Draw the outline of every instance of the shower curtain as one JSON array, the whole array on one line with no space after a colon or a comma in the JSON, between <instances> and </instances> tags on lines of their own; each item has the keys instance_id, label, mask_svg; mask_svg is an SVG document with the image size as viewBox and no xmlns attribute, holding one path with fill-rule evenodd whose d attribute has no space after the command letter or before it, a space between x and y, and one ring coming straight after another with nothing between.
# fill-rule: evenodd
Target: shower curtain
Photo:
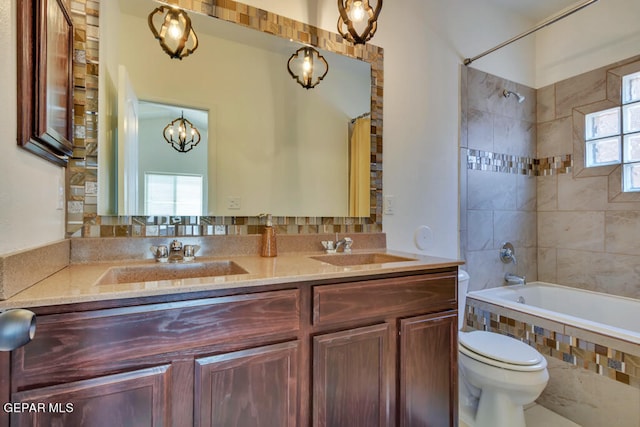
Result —
<instances>
[{"instance_id":1,"label":"shower curtain","mask_svg":"<svg viewBox=\"0 0 640 427\"><path fill-rule=\"evenodd\" d=\"M350 140L350 172L349 181L350 185L349 194L349 216L356 217L366 217L370 216L370 132L371 124L370 117L361 117L356 119L353 125Z\"/></svg>"}]
</instances>

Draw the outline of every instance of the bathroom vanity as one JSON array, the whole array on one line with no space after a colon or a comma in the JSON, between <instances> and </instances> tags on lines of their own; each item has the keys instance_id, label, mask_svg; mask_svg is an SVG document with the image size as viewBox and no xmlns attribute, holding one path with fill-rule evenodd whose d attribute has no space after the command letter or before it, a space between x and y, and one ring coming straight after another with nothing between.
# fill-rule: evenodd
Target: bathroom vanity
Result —
<instances>
[{"instance_id":1,"label":"bathroom vanity","mask_svg":"<svg viewBox=\"0 0 640 427\"><path fill-rule=\"evenodd\" d=\"M233 257L232 261L247 272L211 278L160 280L132 283L106 283L108 264L71 266L4 303L19 304L19 299L38 294L49 303L31 307L38 317L35 340L14 352L0 354L0 401L46 405L45 411L20 410L2 414L2 425L21 426L44 425L138 426L395 426L457 425L457 261L427 257L401 262L386 253L360 259L367 265L337 265L305 255L284 255L272 260L254 256ZM66 289L47 291L59 284ZM58 295L47 299L46 292Z\"/></svg>"}]
</instances>

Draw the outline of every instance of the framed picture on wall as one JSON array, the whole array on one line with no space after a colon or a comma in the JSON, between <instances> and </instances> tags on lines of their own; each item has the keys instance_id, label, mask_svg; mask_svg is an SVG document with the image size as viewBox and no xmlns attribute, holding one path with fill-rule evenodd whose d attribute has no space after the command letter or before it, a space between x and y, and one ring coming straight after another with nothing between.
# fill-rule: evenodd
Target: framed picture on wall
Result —
<instances>
[{"instance_id":1,"label":"framed picture on wall","mask_svg":"<svg viewBox=\"0 0 640 427\"><path fill-rule=\"evenodd\" d=\"M18 56L18 145L56 164L65 166L72 153L73 85L72 53L73 49L73 26L69 9L68 0L18 0L17 40Z\"/></svg>"}]
</instances>

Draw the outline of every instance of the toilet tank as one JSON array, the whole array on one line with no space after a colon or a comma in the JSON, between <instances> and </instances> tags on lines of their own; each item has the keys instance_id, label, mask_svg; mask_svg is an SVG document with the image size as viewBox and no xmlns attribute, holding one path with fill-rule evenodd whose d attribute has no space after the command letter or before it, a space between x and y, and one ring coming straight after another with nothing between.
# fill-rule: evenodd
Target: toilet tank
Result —
<instances>
[{"instance_id":1,"label":"toilet tank","mask_svg":"<svg viewBox=\"0 0 640 427\"><path fill-rule=\"evenodd\" d=\"M466 297L469 285L469 274L465 271L459 268L458 273L458 330L462 330L464 326L465 312L466 301Z\"/></svg>"}]
</instances>

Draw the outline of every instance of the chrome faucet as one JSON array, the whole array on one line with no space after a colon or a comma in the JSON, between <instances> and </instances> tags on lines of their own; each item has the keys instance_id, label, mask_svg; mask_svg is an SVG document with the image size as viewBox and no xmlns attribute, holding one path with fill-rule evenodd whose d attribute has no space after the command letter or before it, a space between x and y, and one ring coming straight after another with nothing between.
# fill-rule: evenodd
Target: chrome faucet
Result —
<instances>
[{"instance_id":1,"label":"chrome faucet","mask_svg":"<svg viewBox=\"0 0 640 427\"><path fill-rule=\"evenodd\" d=\"M182 262L189 262L194 260L196 252L200 249L200 245L184 245L178 240L174 239L168 246L166 245L151 246L150 250L158 262L169 262L173 263Z\"/></svg>"},{"instance_id":2,"label":"chrome faucet","mask_svg":"<svg viewBox=\"0 0 640 427\"><path fill-rule=\"evenodd\" d=\"M343 247L343 253L351 253L351 247L353 243L353 241L350 237L346 237L338 241L336 241L335 245L336 253L341 246Z\"/></svg>"},{"instance_id":3,"label":"chrome faucet","mask_svg":"<svg viewBox=\"0 0 640 427\"><path fill-rule=\"evenodd\" d=\"M184 257L182 252L183 248L183 243L175 239L171 242L171 243L169 247L170 249L170 254L168 260L168 261L173 263L183 261Z\"/></svg>"},{"instance_id":4,"label":"chrome faucet","mask_svg":"<svg viewBox=\"0 0 640 427\"><path fill-rule=\"evenodd\" d=\"M506 285L526 285L526 276L521 276L514 274L510 273L506 273L504 277L504 282L505 280Z\"/></svg>"},{"instance_id":5,"label":"chrome faucet","mask_svg":"<svg viewBox=\"0 0 640 427\"><path fill-rule=\"evenodd\" d=\"M349 237L345 237L342 239L334 241L336 242L330 241L323 241L321 242L327 254L337 253L338 249L341 247L343 248L342 253L351 253L351 247L353 243L353 239ZM336 238L337 240L337 235Z\"/></svg>"},{"instance_id":6,"label":"chrome faucet","mask_svg":"<svg viewBox=\"0 0 640 427\"><path fill-rule=\"evenodd\" d=\"M500 258L503 263L507 263L512 262L517 265L517 261L515 255L515 250L513 246L510 242L505 242L502 246L500 250Z\"/></svg>"}]
</instances>

